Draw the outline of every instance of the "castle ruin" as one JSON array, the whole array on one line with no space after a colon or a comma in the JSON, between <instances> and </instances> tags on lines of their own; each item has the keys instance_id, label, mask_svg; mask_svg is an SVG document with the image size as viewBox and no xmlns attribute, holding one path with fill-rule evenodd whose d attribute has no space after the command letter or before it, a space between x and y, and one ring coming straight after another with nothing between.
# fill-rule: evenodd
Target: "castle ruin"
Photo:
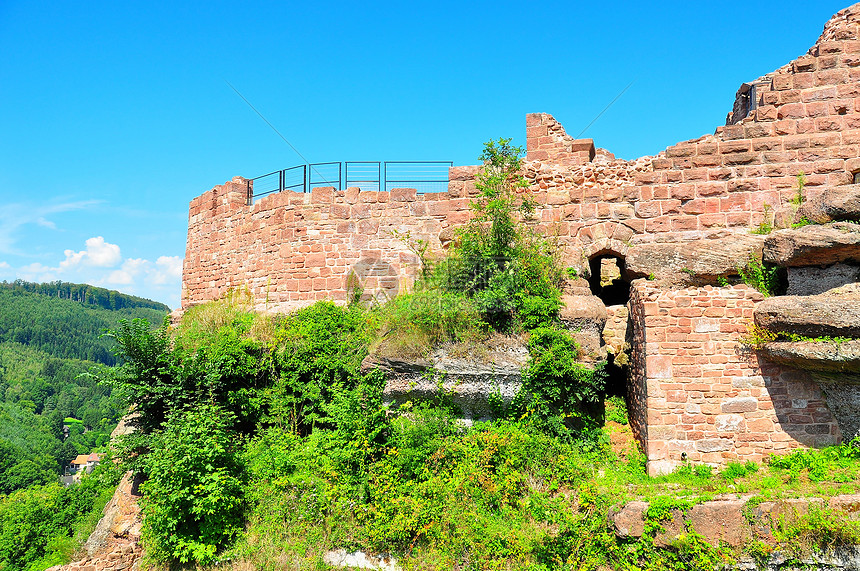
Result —
<instances>
[{"instance_id":1,"label":"castle ruin","mask_svg":"<svg viewBox=\"0 0 860 571\"><path fill-rule=\"evenodd\" d=\"M673 145L657 155L622 161L587 139L572 139L550 114L531 114L526 117L527 155L522 168L535 202L538 230L557 237L565 252L565 264L584 276L570 283L563 320L599 325L595 350L629 355L623 366L632 426L647 455L651 474L668 472L685 460L721 465L731 460L762 460L765 455L834 444L859 435L860 367L860 291L853 285L860 277L860 189L860 121L860 3L835 14L809 52L773 72L741 86L726 122L712 134ZM284 312L324 299L345 303L350 295L350 274L362 268L365 289L390 293L410 288L420 262L394 231L427 241L432 252L443 252L455 237L453 230L468 220L477 166L451 167L447 192L419 193L413 189L373 191L319 187L308 193L278 192L249 205L247 180L238 177L191 200L183 277L182 308L219 298L235 287L247 285L260 309ZM782 267L789 295L770 299L734 278L751 255ZM739 342L753 320L762 326L840 342L774 342L754 351ZM763 225L778 228L770 234L750 233ZM791 228L801 218L816 224Z\"/></svg>"}]
</instances>

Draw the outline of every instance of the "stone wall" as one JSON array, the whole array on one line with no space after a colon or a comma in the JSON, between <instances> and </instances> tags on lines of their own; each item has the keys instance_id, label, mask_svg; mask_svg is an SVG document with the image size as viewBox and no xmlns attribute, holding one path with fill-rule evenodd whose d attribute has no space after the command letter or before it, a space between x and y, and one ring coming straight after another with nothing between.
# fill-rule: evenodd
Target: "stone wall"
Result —
<instances>
[{"instance_id":1,"label":"stone wall","mask_svg":"<svg viewBox=\"0 0 860 571\"><path fill-rule=\"evenodd\" d=\"M770 84L756 83L757 109L738 123L717 128L715 133L674 145L655 156L626 162L595 146L590 139L573 140L548 113L527 115L527 157L522 171L532 184L528 191L539 205L536 222L542 231L557 236L566 249L567 264L585 271L586 259L603 251L625 256L630 245L658 241L685 241L747 231L764 220L766 204L772 212L788 205L797 192L797 174L805 172L807 199L814 199L825 187L849 183L860 166L860 10L855 6L836 14L810 52L769 75ZM416 258L391 231L411 232L413 237L427 240L437 253L453 236L452 229L467 220L476 167L452 168L448 193L417 194L413 189L382 192L337 191L319 187L307 195L289 192L271 195L248 207L245 202L245 180L237 178L194 199L190 205L188 244L184 270L183 307L222 295L229 288L247 284L262 306L289 308L327 297L343 302L350 268L359 261L390 281L387 290L407 286L416 271Z\"/></svg>"},{"instance_id":2,"label":"stone wall","mask_svg":"<svg viewBox=\"0 0 860 571\"><path fill-rule=\"evenodd\" d=\"M667 473L684 461L722 465L731 460L760 462L768 453L781 453L803 446L823 446L836 444L842 439L838 424L828 408L819 386L803 372L767 362L740 342L753 318L753 310L763 296L746 285L718 288L709 286L666 291L645 280L634 281L630 305L634 320L632 407L637 411L632 419L636 434L648 457L649 474Z\"/></svg>"},{"instance_id":3,"label":"stone wall","mask_svg":"<svg viewBox=\"0 0 860 571\"><path fill-rule=\"evenodd\" d=\"M183 272L183 307L220 297L232 288L248 287L259 308L274 311L288 311L324 298L344 302L351 285L358 284L374 295L392 297L402 287L407 287L420 269L418 256L409 249L407 238L427 241L433 251L441 251L445 232L467 220L469 199L448 193L420 194L411 189L394 189L389 192L358 191L357 187L338 192L331 188L315 188L308 194L287 191L267 196L251 206L246 205L246 180L238 177L194 199L190 205L188 242Z\"/></svg>"},{"instance_id":4,"label":"stone wall","mask_svg":"<svg viewBox=\"0 0 860 571\"><path fill-rule=\"evenodd\" d=\"M574 140L550 114L527 115L527 154L522 171L530 185L527 191L538 205L533 223L540 232L557 238L564 251L565 263L587 276L590 259L604 253L631 260L665 244L686 244L690 252L709 252L714 244L750 242L744 252L761 248L748 231L764 221L790 223L801 172L805 183L802 197L811 203L834 187L851 183L860 163L860 4L835 14L810 52L740 88L756 99L733 107L728 123L711 134L674 145L655 155L628 161L617 158L588 139ZM409 241L425 240L431 255L438 255L456 238L455 229L468 221L478 166L452 167L447 192L424 194L406 188L379 192L315 188L308 194L281 192L247 205L247 180L238 177L195 198L190 205L187 250L183 271L182 308L221 297L232 288L247 287L261 310L288 311L323 298L343 302L358 294L384 299L410 287L421 265ZM633 427L651 459L652 472L668 469L682 458L719 464L733 458L757 460L769 452L839 441L840 434L815 385L796 373L743 354L737 340L759 297L745 287L673 290L679 271L694 272L682 259L683 268L660 263L653 272L664 289L645 281L633 288L631 310L635 341L630 392ZM650 275L644 265L627 264L625 280Z\"/></svg>"}]
</instances>

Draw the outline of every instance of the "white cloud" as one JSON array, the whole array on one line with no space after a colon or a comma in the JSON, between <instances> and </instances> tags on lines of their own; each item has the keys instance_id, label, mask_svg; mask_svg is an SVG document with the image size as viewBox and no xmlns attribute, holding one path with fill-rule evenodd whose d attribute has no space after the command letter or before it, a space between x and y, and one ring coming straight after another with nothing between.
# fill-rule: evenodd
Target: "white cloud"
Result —
<instances>
[{"instance_id":1,"label":"white cloud","mask_svg":"<svg viewBox=\"0 0 860 571\"><path fill-rule=\"evenodd\" d=\"M64 250L64 259L55 267L36 262L13 269L7 262L0 262L0 271L28 281L41 282L60 280L88 284L115 289L127 293L164 301L173 308L179 306L179 294L183 260L178 256L160 256L153 262L143 258L129 258L123 259L120 246L107 242L101 235L86 240L84 250L76 251L72 249Z\"/></svg>"},{"instance_id":2,"label":"white cloud","mask_svg":"<svg viewBox=\"0 0 860 571\"><path fill-rule=\"evenodd\" d=\"M56 224L46 218L48 215L85 209L100 204L101 201L92 200L47 204L38 204L21 202L4 204L0 212L0 253L21 255L22 254L15 245L18 239L17 235L20 227L30 224L34 224L56 230Z\"/></svg>"},{"instance_id":3,"label":"white cloud","mask_svg":"<svg viewBox=\"0 0 860 571\"><path fill-rule=\"evenodd\" d=\"M164 283L175 280L181 280L183 265L183 259L178 256L160 256L156 261L156 265L159 269L160 280Z\"/></svg>"},{"instance_id":4,"label":"white cloud","mask_svg":"<svg viewBox=\"0 0 860 571\"><path fill-rule=\"evenodd\" d=\"M64 251L66 259L60 263L60 268L64 270L75 267L80 264L106 268L115 267L122 259L119 245L107 243L102 236L97 236L86 240L86 250L75 252L69 249Z\"/></svg>"}]
</instances>

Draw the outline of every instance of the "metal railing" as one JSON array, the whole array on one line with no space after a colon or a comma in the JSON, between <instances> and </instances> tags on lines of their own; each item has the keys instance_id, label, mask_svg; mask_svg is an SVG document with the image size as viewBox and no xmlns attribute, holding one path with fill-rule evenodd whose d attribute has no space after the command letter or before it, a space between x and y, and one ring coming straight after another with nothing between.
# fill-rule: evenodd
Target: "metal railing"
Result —
<instances>
[{"instance_id":1,"label":"metal railing","mask_svg":"<svg viewBox=\"0 0 860 571\"><path fill-rule=\"evenodd\" d=\"M448 168L454 165L452 161L351 161L302 164L249 179L247 183L247 199L249 205L262 196L287 190L307 193L314 187L329 186L341 191L352 186L367 191L389 190L403 187L414 188L420 192L446 192L449 179Z\"/></svg>"}]
</instances>

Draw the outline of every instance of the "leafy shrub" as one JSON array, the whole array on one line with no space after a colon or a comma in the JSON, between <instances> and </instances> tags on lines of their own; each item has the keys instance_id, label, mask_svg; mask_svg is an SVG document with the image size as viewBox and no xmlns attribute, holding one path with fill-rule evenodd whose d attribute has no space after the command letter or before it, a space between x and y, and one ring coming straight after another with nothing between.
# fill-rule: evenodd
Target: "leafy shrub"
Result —
<instances>
[{"instance_id":1,"label":"leafy shrub","mask_svg":"<svg viewBox=\"0 0 860 571\"><path fill-rule=\"evenodd\" d=\"M324 422L327 414L324 406L331 401L335 387L350 389L361 379L360 369L362 360L367 354L367 347L371 332L375 327L375 317L356 306L343 309L330 302L319 302L287 317L278 325L271 348L275 376L264 393L268 412L265 419L268 423L275 423L305 434L319 423Z\"/></svg>"},{"instance_id":2,"label":"leafy shrub","mask_svg":"<svg viewBox=\"0 0 860 571\"><path fill-rule=\"evenodd\" d=\"M355 387L337 386L333 392L331 401L325 405L329 422L334 428L330 435L330 441L334 444L330 452L336 468L345 480L360 481L364 478L368 466L381 452L385 445L389 421L383 404L382 393L384 386L384 376L377 370L363 378Z\"/></svg>"},{"instance_id":3,"label":"leafy shrub","mask_svg":"<svg viewBox=\"0 0 860 571\"><path fill-rule=\"evenodd\" d=\"M605 420L608 422L614 422L623 425L627 425L629 421L628 417L627 406L624 398L619 396L607 397L605 401Z\"/></svg>"},{"instance_id":4,"label":"leafy shrub","mask_svg":"<svg viewBox=\"0 0 860 571\"><path fill-rule=\"evenodd\" d=\"M448 259L436 267L435 283L450 291L461 291L473 297L485 320L496 329L504 331L514 327L533 328L550 325L556 319L560 304L559 286L565 274L559 259L560 248L556 242L529 229L526 224L534 210L534 202L521 190L529 185L519 173L523 149L510 145L510 138L487 142L481 156L484 166L475 179L479 195L472 205L474 217L458 232L458 241Z\"/></svg>"},{"instance_id":5,"label":"leafy shrub","mask_svg":"<svg viewBox=\"0 0 860 571\"><path fill-rule=\"evenodd\" d=\"M564 433L563 426L579 430L596 428L601 420L602 411L601 402L605 385L604 362L600 363L593 369L577 362L581 350L568 331L554 328L537 328L531 332L529 341L530 361L523 377L523 386L510 406L515 415L522 415L556 433Z\"/></svg>"},{"instance_id":6,"label":"leafy shrub","mask_svg":"<svg viewBox=\"0 0 860 571\"><path fill-rule=\"evenodd\" d=\"M778 273L778 267L765 263L759 258L751 254L746 267L738 267L738 272L743 282L751 286L767 297L775 295L780 286L780 279Z\"/></svg>"},{"instance_id":7,"label":"leafy shrub","mask_svg":"<svg viewBox=\"0 0 860 571\"><path fill-rule=\"evenodd\" d=\"M725 480L732 481L736 479L745 477L758 471L758 465L752 461L747 461L746 463L734 462L729 462L726 467L722 472L721 475Z\"/></svg>"},{"instance_id":8,"label":"leafy shrub","mask_svg":"<svg viewBox=\"0 0 860 571\"><path fill-rule=\"evenodd\" d=\"M232 420L229 414L215 406L207 405L193 411L171 414L163 431L155 434L152 440L152 452L146 457L145 468L148 479L141 486L142 496L141 505L145 516L142 535L149 553L157 560L204 564L212 562L218 549L228 544L243 528L245 503L244 496L245 471L239 454L237 438L229 429Z\"/></svg>"},{"instance_id":9,"label":"leafy shrub","mask_svg":"<svg viewBox=\"0 0 860 571\"><path fill-rule=\"evenodd\" d=\"M56 564L66 563L76 548L84 542L101 516L102 510L113 494L113 490L120 478L120 473L108 456L107 461L96 467L92 474L86 475L80 483L67 487L55 483L18 490L7 496L0 496L0 569L41 570Z\"/></svg>"}]
</instances>

